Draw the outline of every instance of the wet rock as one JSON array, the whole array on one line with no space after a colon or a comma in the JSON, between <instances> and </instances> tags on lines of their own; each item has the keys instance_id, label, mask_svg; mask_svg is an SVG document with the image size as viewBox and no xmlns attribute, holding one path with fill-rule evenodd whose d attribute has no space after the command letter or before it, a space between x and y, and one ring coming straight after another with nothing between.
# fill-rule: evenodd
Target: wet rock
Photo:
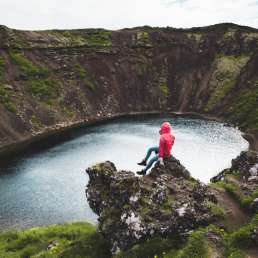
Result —
<instances>
[{"instance_id":1,"label":"wet rock","mask_svg":"<svg viewBox=\"0 0 258 258\"><path fill-rule=\"evenodd\" d=\"M114 164L108 161L89 168L86 171L89 176L89 181L86 193L90 206L99 217L99 230L110 242L111 250L113 254L129 248L134 244L145 240L150 237L159 236L168 236L183 240L196 228L207 225L216 219L210 208L210 203L216 204L216 199L210 188L191 178L190 173L181 165L179 161L172 157L164 161L165 166L161 166L157 163L148 176L140 178L135 176L133 172L127 171L117 171Z\"/></svg>"}]
</instances>

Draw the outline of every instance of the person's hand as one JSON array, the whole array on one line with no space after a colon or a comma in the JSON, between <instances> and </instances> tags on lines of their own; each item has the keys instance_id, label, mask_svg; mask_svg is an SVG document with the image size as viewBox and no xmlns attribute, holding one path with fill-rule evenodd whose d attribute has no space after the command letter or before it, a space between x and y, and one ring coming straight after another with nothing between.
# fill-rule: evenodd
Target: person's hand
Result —
<instances>
[{"instance_id":1,"label":"person's hand","mask_svg":"<svg viewBox=\"0 0 258 258\"><path fill-rule=\"evenodd\" d=\"M164 166L164 162L162 157L161 156L158 160L160 165L163 166Z\"/></svg>"}]
</instances>

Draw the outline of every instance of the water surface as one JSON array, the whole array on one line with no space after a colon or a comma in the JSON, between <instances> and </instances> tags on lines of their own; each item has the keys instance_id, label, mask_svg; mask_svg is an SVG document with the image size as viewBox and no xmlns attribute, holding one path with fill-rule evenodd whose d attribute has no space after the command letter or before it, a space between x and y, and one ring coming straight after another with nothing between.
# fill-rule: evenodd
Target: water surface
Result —
<instances>
[{"instance_id":1,"label":"water surface","mask_svg":"<svg viewBox=\"0 0 258 258\"><path fill-rule=\"evenodd\" d=\"M97 162L108 160L114 161L118 169L126 169L136 171L140 169L136 164L145 154L147 147L158 145L158 130L161 123L166 120L171 121L176 139L172 152L192 174L196 178L204 182L208 182L210 178L225 168L230 166L231 159L236 157L241 151L248 148L248 143L241 137L241 132L236 129L228 127L216 122L185 118L158 117L154 118L135 119L122 119L106 124L91 127L72 133L72 138L64 142L50 148L25 155L17 161L12 161L7 165L0 167L0 229L15 228L21 228L73 221L86 220L95 223L96 217L87 204L85 196L85 188L88 179L84 169Z\"/></svg>"}]
</instances>

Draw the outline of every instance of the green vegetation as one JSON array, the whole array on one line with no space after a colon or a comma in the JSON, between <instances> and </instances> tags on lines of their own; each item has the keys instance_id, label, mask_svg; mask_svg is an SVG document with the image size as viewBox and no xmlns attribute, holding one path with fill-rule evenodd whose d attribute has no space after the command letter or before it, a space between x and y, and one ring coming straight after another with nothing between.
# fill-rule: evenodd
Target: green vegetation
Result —
<instances>
[{"instance_id":1,"label":"green vegetation","mask_svg":"<svg viewBox=\"0 0 258 258\"><path fill-rule=\"evenodd\" d=\"M138 31L133 39L133 44L135 44L137 46L151 46L151 42L150 40L149 33L145 31Z\"/></svg>"},{"instance_id":2,"label":"green vegetation","mask_svg":"<svg viewBox=\"0 0 258 258\"><path fill-rule=\"evenodd\" d=\"M31 124L38 129L42 127L43 126L39 118L34 114L33 114L30 120Z\"/></svg>"},{"instance_id":3,"label":"green vegetation","mask_svg":"<svg viewBox=\"0 0 258 258\"><path fill-rule=\"evenodd\" d=\"M257 243L255 241L252 237L252 232L258 228L258 213L252 220L250 223L242 227L238 230L230 234L225 237L225 246L226 244L225 253L226 257L239 258L237 257L241 258L245 257L246 250L249 248L257 247Z\"/></svg>"},{"instance_id":4,"label":"green vegetation","mask_svg":"<svg viewBox=\"0 0 258 258\"><path fill-rule=\"evenodd\" d=\"M0 56L0 80L2 80L3 72L4 74L5 63L4 58Z\"/></svg>"},{"instance_id":5,"label":"green vegetation","mask_svg":"<svg viewBox=\"0 0 258 258\"><path fill-rule=\"evenodd\" d=\"M13 63L19 66L19 70L20 69L22 73L28 77L46 77L49 75L49 71L48 68L44 67L40 67L35 65L20 52L10 51L10 56Z\"/></svg>"},{"instance_id":6,"label":"green vegetation","mask_svg":"<svg viewBox=\"0 0 258 258\"><path fill-rule=\"evenodd\" d=\"M63 111L67 117L71 118L75 116L75 111L69 107L65 107L64 105L63 110Z\"/></svg>"},{"instance_id":7,"label":"green vegetation","mask_svg":"<svg viewBox=\"0 0 258 258\"><path fill-rule=\"evenodd\" d=\"M110 257L107 244L97 232L95 227L87 223L74 223L72 224L58 225L40 228L31 229L21 232L8 232L0 234L0 257L9 258L20 258L39 257L43 258L52 257L56 258L59 257L69 258L74 257L78 258L83 257L95 258L104 257Z\"/></svg>"},{"instance_id":8,"label":"green vegetation","mask_svg":"<svg viewBox=\"0 0 258 258\"><path fill-rule=\"evenodd\" d=\"M161 238L154 238L146 240L144 243L135 245L127 251L126 252L122 252L115 256L115 258L136 258L151 257L149 258L158 257L164 257L169 251L177 246L177 245L176 241L168 238L163 238L159 237Z\"/></svg>"},{"instance_id":9,"label":"green vegetation","mask_svg":"<svg viewBox=\"0 0 258 258\"><path fill-rule=\"evenodd\" d=\"M230 114L232 120L235 121L241 122L242 127L246 127L256 129L258 129L258 81L253 81L255 82L247 82L247 84L251 84L251 87L248 89L244 89L238 92L232 103L232 104L229 110Z\"/></svg>"},{"instance_id":10,"label":"green vegetation","mask_svg":"<svg viewBox=\"0 0 258 258\"><path fill-rule=\"evenodd\" d=\"M48 102L56 97L57 97L58 93L59 86L57 82L56 82L52 79L50 79L50 72L48 68L41 66L37 66L33 64L30 60L26 58L22 52L9 51L11 52L9 52L12 62L19 67L20 70L26 78L26 85L25 83L26 88L29 93L37 98L42 101L46 101Z\"/></svg>"},{"instance_id":11,"label":"green vegetation","mask_svg":"<svg viewBox=\"0 0 258 258\"><path fill-rule=\"evenodd\" d=\"M16 112L16 108L11 99L10 93L9 93L7 89L5 89L3 83L2 85L0 81L0 101L4 106L6 109L12 112Z\"/></svg>"},{"instance_id":12,"label":"green vegetation","mask_svg":"<svg viewBox=\"0 0 258 258\"><path fill-rule=\"evenodd\" d=\"M239 186L231 182L229 182L226 180L227 181L222 181L215 183L210 184L210 186L217 188L221 188L226 190L231 196L237 200L240 205L244 208L249 209L249 207L252 202L255 198L258 198L258 189L257 189L247 196L243 194Z\"/></svg>"},{"instance_id":13,"label":"green vegetation","mask_svg":"<svg viewBox=\"0 0 258 258\"><path fill-rule=\"evenodd\" d=\"M219 219L221 219L225 218L225 210L220 206L219 205L209 201L206 202L206 207L209 208L214 216L215 217Z\"/></svg>"},{"instance_id":14,"label":"green vegetation","mask_svg":"<svg viewBox=\"0 0 258 258\"><path fill-rule=\"evenodd\" d=\"M186 33L186 36L190 39L192 39L198 42L200 42L202 40L203 34L199 33Z\"/></svg>"},{"instance_id":15,"label":"green vegetation","mask_svg":"<svg viewBox=\"0 0 258 258\"><path fill-rule=\"evenodd\" d=\"M169 95L169 89L167 85L168 84L162 84L159 86L162 93L165 97L168 97Z\"/></svg>"},{"instance_id":16,"label":"green vegetation","mask_svg":"<svg viewBox=\"0 0 258 258\"><path fill-rule=\"evenodd\" d=\"M221 55L217 57L215 61L216 63L216 68L211 78L209 85L211 89L211 95L208 101L207 105L205 109L206 112L209 111L216 105L231 91L235 84L238 76L241 70L246 64L250 57L246 56L241 56L237 57L233 56L225 56Z\"/></svg>"},{"instance_id":17,"label":"green vegetation","mask_svg":"<svg viewBox=\"0 0 258 258\"><path fill-rule=\"evenodd\" d=\"M166 255L165 254L165 258L169 258L173 257L178 258L208 258L209 256L209 246L207 242L204 237L204 235L202 231L195 231L197 232L193 232L189 238L184 248L183 248L179 251L176 254L174 251L170 252Z\"/></svg>"},{"instance_id":18,"label":"green vegetation","mask_svg":"<svg viewBox=\"0 0 258 258\"><path fill-rule=\"evenodd\" d=\"M96 232L96 228L88 223L71 223L73 224L56 225L39 228L35 228L19 232L15 231L0 233L0 257L11 258L25 258L29 257L54 258L68 258L72 257L83 258L110 258L109 246L100 234ZM210 258L215 251L221 253L222 257L235 258L245 258L247 248L256 248L256 243L251 234L258 228L258 213L250 223L242 227L235 232L229 233L212 225L197 230L193 232L184 244L174 236L173 238L163 237L157 237L148 239L141 243L133 246L127 251L122 252L115 256L115 258L140 258L144 257L157 258ZM216 236L216 242L210 241L208 235Z\"/></svg>"},{"instance_id":19,"label":"green vegetation","mask_svg":"<svg viewBox=\"0 0 258 258\"><path fill-rule=\"evenodd\" d=\"M32 80L28 81L26 86L29 93L41 100L46 101L47 101L56 97L57 97L58 93L58 84L54 81L50 79L40 79L36 80Z\"/></svg>"},{"instance_id":20,"label":"green vegetation","mask_svg":"<svg viewBox=\"0 0 258 258\"><path fill-rule=\"evenodd\" d=\"M86 39L86 41L87 45L92 46L110 46L112 45L111 38L111 31L101 30L97 30L87 34Z\"/></svg>"},{"instance_id":21,"label":"green vegetation","mask_svg":"<svg viewBox=\"0 0 258 258\"><path fill-rule=\"evenodd\" d=\"M78 63L75 67L75 70L79 77L85 84L90 90L94 92L96 90L96 86L97 86L96 82L93 76L88 73L85 68L84 68L79 64Z\"/></svg>"},{"instance_id":22,"label":"green vegetation","mask_svg":"<svg viewBox=\"0 0 258 258\"><path fill-rule=\"evenodd\" d=\"M12 101L10 93L4 86L4 75L5 63L4 58L0 56L0 103L8 110L12 112L16 112L16 108Z\"/></svg>"}]
</instances>

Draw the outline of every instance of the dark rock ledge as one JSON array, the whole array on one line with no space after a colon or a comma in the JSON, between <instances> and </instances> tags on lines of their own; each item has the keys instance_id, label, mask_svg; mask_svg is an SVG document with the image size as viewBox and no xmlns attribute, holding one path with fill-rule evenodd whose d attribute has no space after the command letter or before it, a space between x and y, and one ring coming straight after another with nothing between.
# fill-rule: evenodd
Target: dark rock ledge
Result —
<instances>
[{"instance_id":1,"label":"dark rock ledge","mask_svg":"<svg viewBox=\"0 0 258 258\"><path fill-rule=\"evenodd\" d=\"M89 176L89 181L86 193L87 198L90 206L99 217L99 231L110 241L111 251L113 254L117 253L121 250L126 250L136 243L141 242L151 237L162 236L168 236L180 240L184 240L194 230L201 226L205 226L218 220L218 214L214 213L217 202L216 194L213 189L192 178L187 170L182 166L178 160L173 157L165 161L165 166L163 167L158 164L153 168L148 176L138 178L132 171L118 171L113 163L108 161L96 165L85 170Z\"/></svg>"}]
</instances>

